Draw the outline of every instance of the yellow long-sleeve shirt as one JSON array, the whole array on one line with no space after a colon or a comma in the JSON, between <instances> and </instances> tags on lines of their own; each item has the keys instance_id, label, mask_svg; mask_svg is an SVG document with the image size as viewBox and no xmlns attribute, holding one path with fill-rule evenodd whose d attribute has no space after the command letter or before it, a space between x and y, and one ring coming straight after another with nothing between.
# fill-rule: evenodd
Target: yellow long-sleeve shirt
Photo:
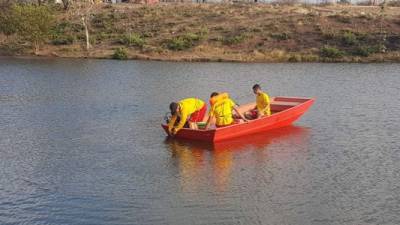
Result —
<instances>
[{"instance_id":1,"label":"yellow long-sleeve shirt","mask_svg":"<svg viewBox=\"0 0 400 225\"><path fill-rule=\"evenodd\" d=\"M177 114L176 114L172 116L170 121L168 124L169 131L171 132L172 128L175 128L176 133L177 132L181 129L182 129L186 122L189 116L193 113L200 110L204 105L205 104L202 100L195 98L187 98L178 102L179 108L180 109ZM179 125L174 126L177 118L179 116L180 120L178 124Z\"/></svg>"},{"instance_id":2,"label":"yellow long-sleeve shirt","mask_svg":"<svg viewBox=\"0 0 400 225\"><path fill-rule=\"evenodd\" d=\"M256 103L258 112L262 115L266 115L269 116L271 115L270 106L270 99L268 95L266 93L262 92L263 93L258 94L256 98Z\"/></svg>"}]
</instances>

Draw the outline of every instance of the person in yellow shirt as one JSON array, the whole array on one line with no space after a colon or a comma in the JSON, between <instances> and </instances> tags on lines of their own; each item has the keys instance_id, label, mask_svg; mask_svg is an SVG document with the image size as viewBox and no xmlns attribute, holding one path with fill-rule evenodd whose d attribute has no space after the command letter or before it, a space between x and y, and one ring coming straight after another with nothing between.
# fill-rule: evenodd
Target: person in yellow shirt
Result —
<instances>
[{"instance_id":1,"label":"person in yellow shirt","mask_svg":"<svg viewBox=\"0 0 400 225\"><path fill-rule=\"evenodd\" d=\"M215 123L216 127L221 127L228 126L234 124L233 114L232 111L235 111L238 116L245 121L247 121L244 117L238 110L235 103L228 97L224 98L222 98L218 101L214 103L211 107L209 114L209 117L206 124L205 129L209 129L211 125L211 121L215 119ZM218 96L218 92L213 92L210 97L211 98Z\"/></svg>"},{"instance_id":2,"label":"person in yellow shirt","mask_svg":"<svg viewBox=\"0 0 400 225\"><path fill-rule=\"evenodd\" d=\"M207 110L207 106L202 100L195 98L187 98L178 102L174 102L170 103L170 108L172 116L168 124L168 130L170 135L175 135L179 130L183 128L186 122L189 122L189 127L192 129L197 129L197 122L203 121L205 115ZM176 124L178 118L179 116L179 122Z\"/></svg>"},{"instance_id":3,"label":"person in yellow shirt","mask_svg":"<svg viewBox=\"0 0 400 225\"><path fill-rule=\"evenodd\" d=\"M255 84L252 88L254 93L256 96L256 107L244 115L248 118L257 119L262 117L263 116L269 116L271 115L270 104L270 99L267 93L266 93L261 90L261 86L259 84Z\"/></svg>"}]
</instances>

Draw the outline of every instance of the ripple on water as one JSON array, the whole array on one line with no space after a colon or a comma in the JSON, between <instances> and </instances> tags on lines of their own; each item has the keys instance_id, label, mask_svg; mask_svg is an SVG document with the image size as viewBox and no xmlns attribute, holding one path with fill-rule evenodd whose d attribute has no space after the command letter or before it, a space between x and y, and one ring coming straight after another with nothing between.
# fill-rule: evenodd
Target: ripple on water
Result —
<instances>
[{"instance_id":1,"label":"ripple on water","mask_svg":"<svg viewBox=\"0 0 400 225\"><path fill-rule=\"evenodd\" d=\"M270 64L182 63L94 60L32 60L0 59L0 224L234 224L308 224L313 225L330 224L400 224L400 175L399 123L400 99L397 94L400 86L399 64ZM170 101L196 95L206 101L211 91L228 91L237 102L244 103L254 99L250 86L258 81L271 95L314 96L317 100L314 105L295 126L213 145L165 139L160 123Z\"/></svg>"}]
</instances>

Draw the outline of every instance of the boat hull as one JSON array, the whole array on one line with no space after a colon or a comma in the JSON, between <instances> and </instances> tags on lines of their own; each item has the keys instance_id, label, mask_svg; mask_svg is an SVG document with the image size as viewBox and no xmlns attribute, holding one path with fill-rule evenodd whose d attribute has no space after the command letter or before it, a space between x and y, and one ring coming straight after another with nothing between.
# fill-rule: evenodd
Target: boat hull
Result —
<instances>
[{"instance_id":1,"label":"boat hull","mask_svg":"<svg viewBox=\"0 0 400 225\"><path fill-rule=\"evenodd\" d=\"M273 113L271 116L259 118L261 119L252 120L246 123L235 124L230 126L207 130L196 130L185 128L181 129L174 137L177 138L181 138L211 142L218 142L229 139L238 138L241 136L270 130L290 125L304 114L311 106L314 102L314 98L285 97L275 97L271 103L271 109ZM254 107L254 103L252 103L241 107L242 111L246 111L249 108ZM163 124L161 125L167 133L167 125Z\"/></svg>"}]
</instances>

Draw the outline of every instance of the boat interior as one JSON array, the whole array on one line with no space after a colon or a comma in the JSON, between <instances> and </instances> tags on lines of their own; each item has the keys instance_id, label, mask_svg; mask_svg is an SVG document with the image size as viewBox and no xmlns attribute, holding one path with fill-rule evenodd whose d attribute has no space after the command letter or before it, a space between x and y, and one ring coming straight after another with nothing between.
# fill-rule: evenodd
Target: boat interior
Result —
<instances>
[{"instance_id":1,"label":"boat interior","mask_svg":"<svg viewBox=\"0 0 400 225\"><path fill-rule=\"evenodd\" d=\"M303 98L283 97L275 97L271 98L271 112L272 114L280 112L288 109L292 107L296 106L309 100L308 98ZM239 106L238 109L242 114L251 110L256 106L256 102L253 102L245 104ZM206 115L203 121L207 121L208 117L208 115Z\"/></svg>"},{"instance_id":2,"label":"boat interior","mask_svg":"<svg viewBox=\"0 0 400 225\"><path fill-rule=\"evenodd\" d=\"M309 99L303 98L281 97L273 97L271 100L271 113L273 114L290 108L298 105L308 100ZM254 108L256 104L257 103L253 102L251 103L245 104L238 107L240 112L243 113L248 111Z\"/></svg>"}]
</instances>

